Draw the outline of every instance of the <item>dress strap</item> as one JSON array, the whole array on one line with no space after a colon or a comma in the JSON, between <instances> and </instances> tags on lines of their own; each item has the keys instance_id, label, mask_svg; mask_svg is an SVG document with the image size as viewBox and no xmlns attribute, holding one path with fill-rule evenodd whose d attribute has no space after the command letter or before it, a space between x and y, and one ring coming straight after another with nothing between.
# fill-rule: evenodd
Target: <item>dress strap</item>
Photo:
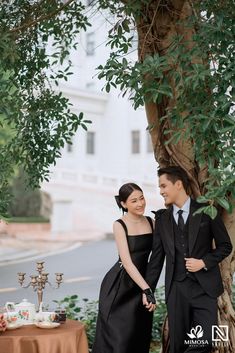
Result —
<instances>
[{"instance_id":1,"label":"dress strap","mask_svg":"<svg viewBox=\"0 0 235 353\"><path fill-rule=\"evenodd\" d=\"M124 221L120 219L116 220L118 222L123 226L126 236L128 236L128 232L127 227Z\"/></svg>"},{"instance_id":2,"label":"dress strap","mask_svg":"<svg viewBox=\"0 0 235 353\"><path fill-rule=\"evenodd\" d=\"M146 216L147 219L150 224L152 231L153 232L154 231L152 218L148 216Z\"/></svg>"},{"instance_id":3,"label":"dress strap","mask_svg":"<svg viewBox=\"0 0 235 353\"><path fill-rule=\"evenodd\" d=\"M123 226L126 236L128 236L128 232L127 227L124 221L120 219L116 220L118 222ZM151 227L153 233L154 230L153 226L153 222L151 218L152 217L146 216L147 219Z\"/></svg>"}]
</instances>

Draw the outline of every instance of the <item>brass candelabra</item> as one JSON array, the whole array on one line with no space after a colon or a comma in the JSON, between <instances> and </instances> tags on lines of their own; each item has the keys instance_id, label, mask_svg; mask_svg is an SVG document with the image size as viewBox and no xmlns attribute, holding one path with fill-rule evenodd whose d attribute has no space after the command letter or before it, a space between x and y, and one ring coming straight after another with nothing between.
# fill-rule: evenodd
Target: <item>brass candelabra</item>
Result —
<instances>
[{"instance_id":1,"label":"brass candelabra","mask_svg":"<svg viewBox=\"0 0 235 353\"><path fill-rule=\"evenodd\" d=\"M39 308L41 304L43 296L43 291L45 288L46 284L50 285L51 287L55 289L59 288L61 283L62 283L63 277L63 273L55 273L56 277L56 286L54 286L48 281L48 277L49 273L43 272L44 268L44 261L39 261L41 262L37 262L37 267L38 275L30 275L31 280L30 281L27 285L23 286L24 280L25 282L25 277L26 273L20 272L18 274L18 280L22 288L27 288L31 286L32 286L34 291L37 291Z\"/></svg>"}]
</instances>

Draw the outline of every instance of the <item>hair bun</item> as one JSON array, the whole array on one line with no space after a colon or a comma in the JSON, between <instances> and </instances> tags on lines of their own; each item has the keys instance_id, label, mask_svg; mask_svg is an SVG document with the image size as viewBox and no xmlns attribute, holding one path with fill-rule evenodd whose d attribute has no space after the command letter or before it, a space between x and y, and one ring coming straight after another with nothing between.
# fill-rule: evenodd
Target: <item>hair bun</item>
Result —
<instances>
[{"instance_id":1,"label":"hair bun","mask_svg":"<svg viewBox=\"0 0 235 353\"><path fill-rule=\"evenodd\" d=\"M123 208L122 207L119 195L116 195L114 196L117 204L119 208Z\"/></svg>"},{"instance_id":2,"label":"hair bun","mask_svg":"<svg viewBox=\"0 0 235 353\"><path fill-rule=\"evenodd\" d=\"M118 195L116 195L114 196L117 204L119 208L120 209L121 209L123 213L128 211L127 210L127 209L123 207L121 203L120 196Z\"/></svg>"}]
</instances>

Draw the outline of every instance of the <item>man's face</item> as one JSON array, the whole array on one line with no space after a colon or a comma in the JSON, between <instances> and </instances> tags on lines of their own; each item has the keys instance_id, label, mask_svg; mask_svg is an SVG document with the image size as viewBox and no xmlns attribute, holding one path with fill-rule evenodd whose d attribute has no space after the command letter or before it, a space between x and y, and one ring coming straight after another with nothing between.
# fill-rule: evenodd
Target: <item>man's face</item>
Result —
<instances>
[{"instance_id":1,"label":"man's face","mask_svg":"<svg viewBox=\"0 0 235 353\"><path fill-rule=\"evenodd\" d=\"M179 180L174 183L167 179L167 175L165 174L164 174L159 177L159 183L160 193L163 197L165 202L165 205L170 205L176 203L177 199L179 195L179 191L181 187L182 184L180 180Z\"/></svg>"}]
</instances>

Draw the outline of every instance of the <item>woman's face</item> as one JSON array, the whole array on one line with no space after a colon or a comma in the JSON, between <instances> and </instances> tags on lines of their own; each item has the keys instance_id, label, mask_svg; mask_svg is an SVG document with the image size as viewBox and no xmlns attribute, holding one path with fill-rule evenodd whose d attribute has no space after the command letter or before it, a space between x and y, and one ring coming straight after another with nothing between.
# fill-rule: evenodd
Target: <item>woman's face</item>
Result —
<instances>
[{"instance_id":1,"label":"woman's face","mask_svg":"<svg viewBox=\"0 0 235 353\"><path fill-rule=\"evenodd\" d=\"M146 204L146 202L144 196L142 192L138 190L134 190L129 196L126 201L122 203L124 208L128 209L128 212L137 215L143 215L145 210Z\"/></svg>"}]
</instances>

